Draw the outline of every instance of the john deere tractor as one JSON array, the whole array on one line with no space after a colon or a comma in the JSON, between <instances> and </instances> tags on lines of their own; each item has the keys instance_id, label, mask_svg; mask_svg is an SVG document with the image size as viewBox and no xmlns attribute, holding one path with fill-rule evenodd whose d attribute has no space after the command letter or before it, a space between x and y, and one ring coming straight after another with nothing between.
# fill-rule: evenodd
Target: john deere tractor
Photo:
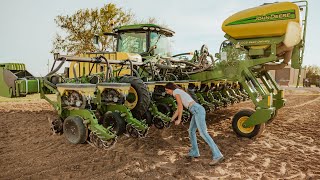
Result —
<instances>
[{"instance_id":1,"label":"john deere tractor","mask_svg":"<svg viewBox=\"0 0 320 180\"><path fill-rule=\"evenodd\" d=\"M99 147L108 147L115 143L116 136L126 132L135 137L141 137L146 135L149 126L153 124L158 128L170 127L170 117L177 107L174 98L165 94L164 87L167 82L174 82L191 95L196 101L204 106L209 113L249 99L254 103L256 109L244 109L235 114L232 120L232 128L238 136L251 138L259 136L263 132L266 123L270 123L285 104L284 92L267 72L283 68L291 61L292 68L301 69L305 43L308 4L306 0L297 2L284 2L270 3L238 12L225 20L222 25L226 40L222 42L218 53L211 54L208 47L204 45L198 50L191 53L180 53L173 56L170 47L170 38L174 35L174 31L154 24L144 24L130 25L114 28L113 32L107 32L101 34L115 37L116 43L116 52L101 52L87 53L77 56L55 54L55 64L60 61L59 65L50 72L45 78L32 79L23 82L37 82L41 97L50 102L58 112L59 118L53 121L52 128L56 133L64 133L69 141L73 143L82 143L87 141ZM0 67L4 67L2 81L6 78L7 89L0 92L4 96L9 96L27 93L17 86L21 77L11 75L16 73L16 69L4 64ZM66 61L72 62L63 75L58 75L57 72ZM56 93L57 101L52 101L46 96L50 92ZM190 115L186 110L183 117L185 123L190 119ZM8 79L8 72L13 78ZM98 42L98 35L94 41ZM25 87L30 85L26 83Z\"/></svg>"}]
</instances>

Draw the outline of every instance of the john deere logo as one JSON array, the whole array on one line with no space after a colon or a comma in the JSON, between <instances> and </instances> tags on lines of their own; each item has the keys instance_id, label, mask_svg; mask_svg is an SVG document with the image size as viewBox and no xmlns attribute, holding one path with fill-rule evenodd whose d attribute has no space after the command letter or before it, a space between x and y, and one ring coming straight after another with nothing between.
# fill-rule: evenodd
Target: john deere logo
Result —
<instances>
[{"instance_id":1,"label":"john deere logo","mask_svg":"<svg viewBox=\"0 0 320 180\"><path fill-rule=\"evenodd\" d=\"M263 15L254 16L246 18L241 19L236 21L231 22L227 24L226 25L226 26L235 25L246 24L262 22L274 21L281 20L294 19L296 18L295 11L293 8L292 10L288 10L284 11L274 12Z\"/></svg>"},{"instance_id":2,"label":"john deere logo","mask_svg":"<svg viewBox=\"0 0 320 180\"><path fill-rule=\"evenodd\" d=\"M263 16L257 16L256 20L259 21L273 20L280 19L290 19L291 13L285 13L281 14L275 14Z\"/></svg>"}]
</instances>

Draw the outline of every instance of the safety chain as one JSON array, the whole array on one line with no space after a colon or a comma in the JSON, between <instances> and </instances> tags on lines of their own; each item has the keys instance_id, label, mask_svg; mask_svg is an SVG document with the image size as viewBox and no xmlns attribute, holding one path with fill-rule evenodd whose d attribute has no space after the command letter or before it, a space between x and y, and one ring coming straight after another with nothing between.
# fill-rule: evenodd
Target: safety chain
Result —
<instances>
[{"instance_id":1,"label":"safety chain","mask_svg":"<svg viewBox=\"0 0 320 180\"><path fill-rule=\"evenodd\" d=\"M60 118L56 119L55 118L52 122L48 117L48 119L50 123L50 127L51 131L52 131L56 134L57 134L61 135L63 132L63 123L61 119Z\"/></svg>"},{"instance_id":2,"label":"safety chain","mask_svg":"<svg viewBox=\"0 0 320 180\"><path fill-rule=\"evenodd\" d=\"M89 135L89 137L90 141L87 141L89 144L95 147L97 147L101 149L107 150L113 147L116 143L116 138L112 139L106 141L104 140L100 137L95 132L91 131Z\"/></svg>"},{"instance_id":3,"label":"safety chain","mask_svg":"<svg viewBox=\"0 0 320 180\"><path fill-rule=\"evenodd\" d=\"M144 137L146 136L149 129L148 127L146 130L138 130L137 128L130 124L127 124L126 127L127 132L128 132L131 137L137 138L140 137L138 138Z\"/></svg>"}]
</instances>

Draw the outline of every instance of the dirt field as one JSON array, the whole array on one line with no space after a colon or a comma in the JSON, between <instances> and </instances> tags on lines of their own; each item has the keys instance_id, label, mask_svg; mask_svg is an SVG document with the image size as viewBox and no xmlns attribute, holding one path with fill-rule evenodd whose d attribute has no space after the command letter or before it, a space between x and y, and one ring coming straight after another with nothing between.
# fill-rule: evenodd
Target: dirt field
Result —
<instances>
[{"instance_id":1,"label":"dirt field","mask_svg":"<svg viewBox=\"0 0 320 180\"><path fill-rule=\"evenodd\" d=\"M0 179L107 179L221 179L320 179L320 140L320 89L307 89L291 90L286 91L287 104L279 113L273 123L267 126L262 136L255 140L237 137L231 127L231 117L239 110L243 108L254 108L250 102L241 103L207 116L208 130L226 158L224 162L214 167L208 165L211 155L208 147L199 136L198 140L201 156L198 162L188 162L184 158L188 151L189 145L188 132L187 134L188 125L176 126L161 130L151 127L148 136L142 139L135 139L124 136L120 137L115 147L107 151L100 150L87 144L75 145L68 143L64 136L53 135L49 129L48 118L53 118L57 115L48 103L42 100L32 98L20 99L16 102L10 102L4 98L0 99L0 140Z\"/></svg>"}]
</instances>

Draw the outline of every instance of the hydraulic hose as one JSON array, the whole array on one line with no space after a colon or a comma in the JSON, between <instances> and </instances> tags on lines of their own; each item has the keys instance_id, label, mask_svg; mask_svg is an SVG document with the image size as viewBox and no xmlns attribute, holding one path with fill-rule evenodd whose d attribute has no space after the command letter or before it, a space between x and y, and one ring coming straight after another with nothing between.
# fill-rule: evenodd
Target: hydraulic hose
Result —
<instances>
[{"instance_id":1,"label":"hydraulic hose","mask_svg":"<svg viewBox=\"0 0 320 180\"><path fill-rule=\"evenodd\" d=\"M51 76L52 75L58 71L66 61L65 57L64 59L63 57L62 62L60 62L60 63L55 69L48 73L45 77Z\"/></svg>"},{"instance_id":2,"label":"hydraulic hose","mask_svg":"<svg viewBox=\"0 0 320 180\"><path fill-rule=\"evenodd\" d=\"M107 59L103 56L99 56L99 60L101 58L102 59L106 62L107 66L106 71L106 78L105 76L106 82L109 80L110 76L109 72L110 74L110 67L109 69L110 65Z\"/></svg>"},{"instance_id":3,"label":"hydraulic hose","mask_svg":"<svg viewBox=\"0 0 320 180\"><path fill-rule=\"evenodd\" d=\"M174 55L171 57L176 57L186 55L193 55L189 52L187 53L182 53Z\"/></svg>"},{"instance_id":4,"label":"hydraulic hose","mask_svg":"<svg viewBox=\"0 0 320 180\"><path fill-rule=\"evenodd\" d=\"M126 64L126 62L129 62L130 67L131 71L130 76L133 76L133 64L131 60L128 59L126 60L121 63L123 67L124 64ZM120 70L118 74L119 76L120 72Z\"/></svg>"}]
</instances>

